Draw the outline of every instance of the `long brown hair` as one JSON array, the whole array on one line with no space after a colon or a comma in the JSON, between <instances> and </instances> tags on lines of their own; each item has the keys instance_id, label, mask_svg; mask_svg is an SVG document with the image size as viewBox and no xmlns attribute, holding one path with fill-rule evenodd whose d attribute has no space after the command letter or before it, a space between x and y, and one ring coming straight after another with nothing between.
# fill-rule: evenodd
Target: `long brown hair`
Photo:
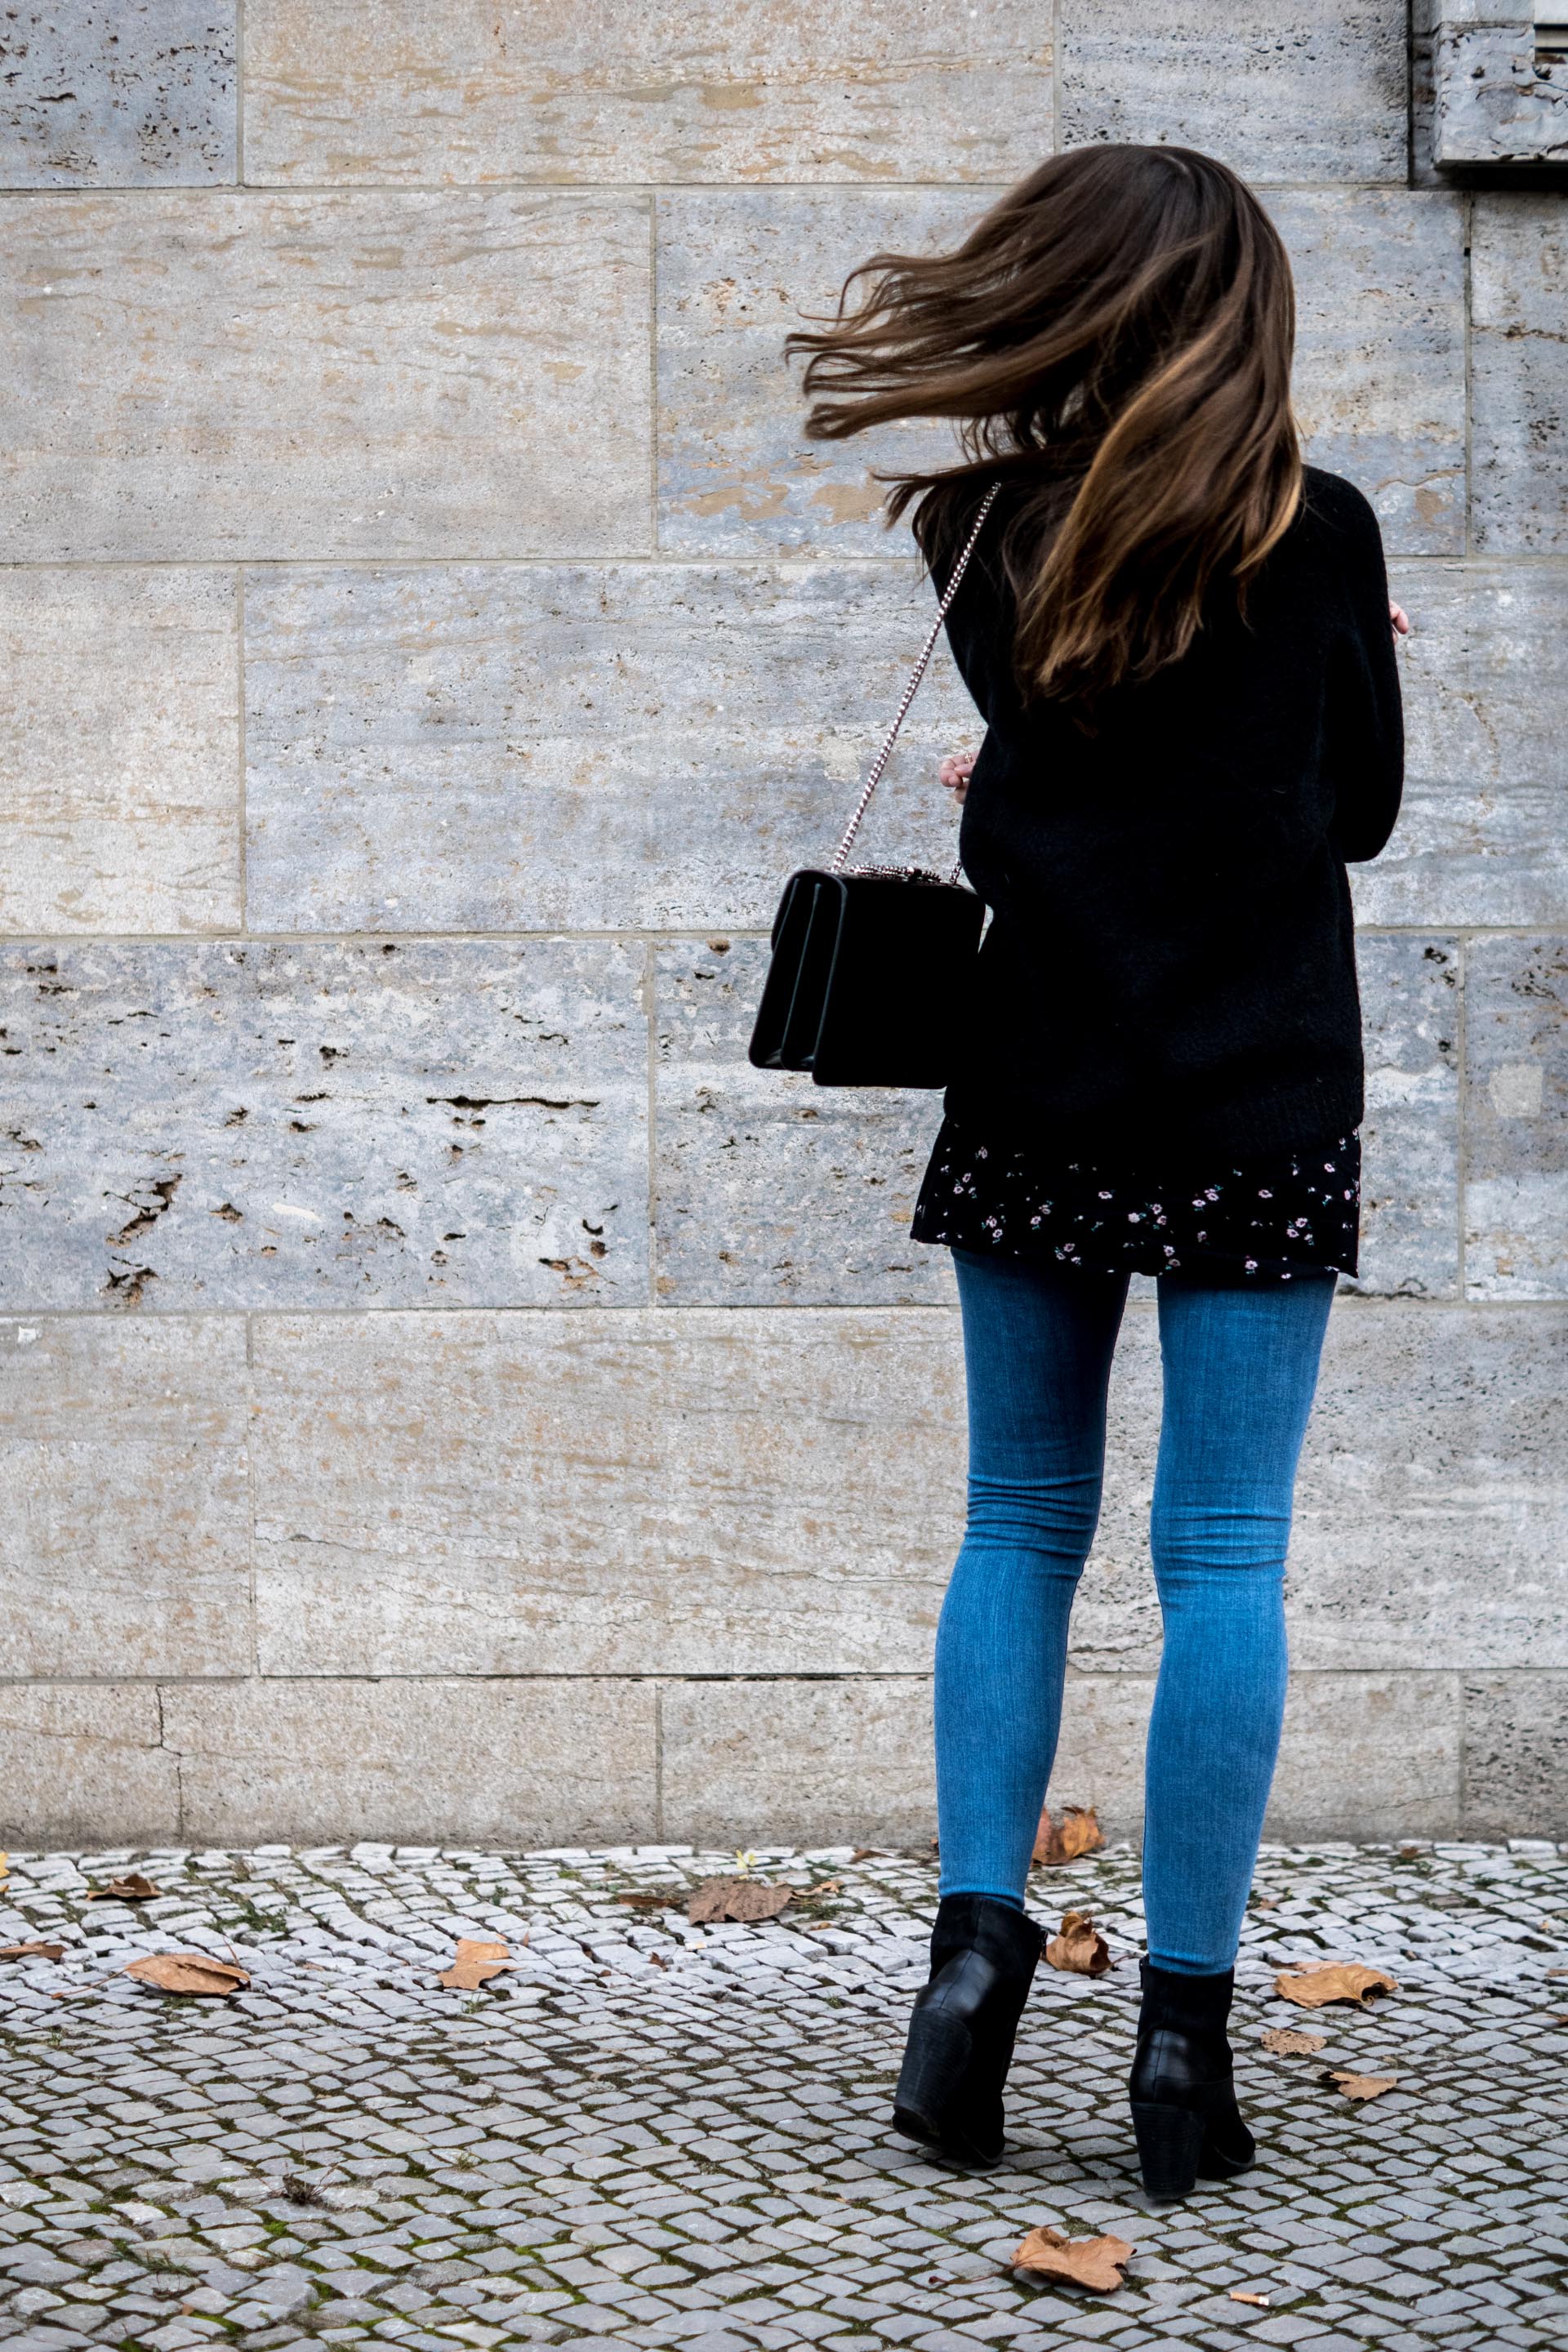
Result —
<instances>
[{"instance_id":1,"label":"long brown hair","mask_svg":"<svg viewBox=\"0 0 1568 2352\"><path fill-rule=\"evenodd\" d=\"M1184 148L1106 144L1050 159L992 207L956 251L930 257L879 253L849 275L832 322L789 336L787 349L807 352L808 437L836 441L893 419L956 419L963 461L938 471L886 473L889 523L918 498L913 528L929 562L952 551L982 482L1001 476L1011 490L1002 554L1018 613L1015 663L1026 691L1092 700L1119 681L1145 678L1188 650L1212 593L1244 608L1247 583L1294 517L1301 497L1301 463L1289 395L1295 302L1289 262L1278 232L1247 186L1221 163Z\"/></svg>"}]
</instances>

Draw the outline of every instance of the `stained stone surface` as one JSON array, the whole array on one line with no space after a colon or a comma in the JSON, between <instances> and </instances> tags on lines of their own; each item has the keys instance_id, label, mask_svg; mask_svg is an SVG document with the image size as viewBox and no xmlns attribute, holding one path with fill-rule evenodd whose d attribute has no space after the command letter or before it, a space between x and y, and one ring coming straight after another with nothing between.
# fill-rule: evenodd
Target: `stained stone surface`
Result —
<instances>
[{"instance_id":1,"label":"stained stone surface","mask_svg":"<svg viewBox=\"0 0 1568 2352\"><path fill-rule=\"evenodd\" d=\"M87 1834L129 1837L146 1836L152 1824L178 1825L181 1803L177 1758L163 1743L158 1688L150 1681L115 1679L112 1660L103 1659L107 1673L94 1679L51 1683L7 1678L0 1682L0 1833L12 1844L37 1835L79 1839Z\"/></svg>"},{"instance_id":2,"label":"stained stone surface","mask_svg":"<svg viewBox=\"0 0 1568 2352\"><path fill-rule=\"evenodd\" d=\"M0 879L0 930L163 932L219 929L238 922L240 908L237 585L232 572L207 570L48 569L0 572L0 656L6 689L0 713L0 815L7 847Z\"/></svg>"},{"instance_id":3,"label":"stained stone surface","mask_svg":"<svg viewBox=\"0 0 1568 2352\"><path fill-rule=\"evenodd\" d=\"M9 560L453 556L632 551L647 547L648 222L646 198L561 193L172 194L37 196L11 209L0 261L0 311L12 320L12 361L0 385L0 430L11 457L0 513Z\"/></svg>"},{"instance_id":4,"label":"stained stone surface","mask_svg":"<svg viewBox=\"0 0 1568 2352\"><path fill-rule=\"evenodd\" d=\"M1472 942L1467 984L1467 1097L1466 1269L1469 1294L1476 1297L1523 1299L1568 1297L1568 1175L1563 1147L1563 1121L1568 1110L1568 942L1560 938L1502 935Z\"/></svg>"},{"instance_id":5,"label":"stained stone surface","mask_svg":"<svg viewBox=\"0 0 1568 2352\"><path fill-rule=\"evenodd\" d=\"M1459 554L1465 550L1464 216L1458 198L1440 194L1303 190L1270 196L1268 205L1290 254L1298 299L1294 394L1308 461L1350 477L1373 503L1389 551L1405 554Z\"/></svg>"},{"instance_id":6,"label":"stained stone surface","mask_svg":"<svg viewBox=\"0 0 1568 2352\"><path fill-rule=\"evenodd\" d=\"M237 0L27 0L7 10L0 36L0 186L22 188L91 185L203 185L237 177Z\"/></svg>"},{"instance_id":7,"label":"stained stone surface","mask_svg":"<svg viewBox=\"0 0 1568 2352\"><path fill-rule=\"evenodd\" d=\"M251 0L247 9L247 174L260 183L533 181L855 181L1013 178L1050 150L1052 111L1050 13L989 0L875 0L849 13L826 0L771 0L738 11L721 0L600 0L590 19L559 0Z\"/></svg>"},{"instance_id":8,"label":"stained stone surface","mask_svg":"<svg viewBox=\"0 0 1568 2352\"><path fill-rule=\"evenodd\" d=\"M1568 1675L1559 1672L1516 1672L1506 1675L1476 1675L1466 1679L1464 1696L1468 1731L1467 1748L1468 1810L1478 1833L1486 1834L1489 1825L1519 1814L1522 1806L1532 1810L1538 1819L1562 1818L1568 1801Z\"/></svg>"},{"instance_id":9,"label":"stained stone surface","mask_svg":"<svg viewBox=\"0 0 1568 2352\"><path fill-rule=\"evenodd\" d=\"M646 1296L646 1030L639 1010L643 951L609 941L480 943L367 940L316 944L100 942L5 949L0 971L8 1062L5 1135L0 1139L4 1304L16 1307L417 1304L574 1305Z\"/></svg>"},{"instance_id":10,"label":"stained stone surface","mask_svg":"<svg viewBox=\"0 0 1568 2352\"><path fill-rule=\"evenodd\" d=\"M1061 140L1070 147L1098 141L1177 143L1217 156L1247 176L1263 181L1404 182L1405 174L1405 10L1399 0L1307 0L1286 13L1220 0L1178 0L1154 21L1136 0L1062 0L1060 18Z\"/></svg>"},{"instance_id":11,"label":"stained stone surface","mask_svg":"<svg viewBox=\"0 0 1568 2352\"><path fill-rule=\"evenodd\" d=\"M953 445L950 430L940 423L887 426L842 443L805 441L799 362L785 367L784 335L833 313L847 276L876 254L934 252L956 248L999 191L945 187L909 192L698 190L662 194L657 202L659 545L666 550L709 554L756 554L801 550L879 555L909 549L907 530L887 535L880 516L885 489L873 474L949 463Z\"/></svg>"},{"instance_id":12,"label":"stained stone surface","mask_svg":"<svg viewBox=\"0 0 1568 2352\"><path fill-rule=\"evenodd\" d=\"M942 462L945 427L892 427L839 445L803 441L804 399L782 356L783 337L808 313L830 310L846 274L876 252L953 248L982 209L978 193L952 188L892 195L745 189L659 196L658 320L660 546L711 554L886 549L873 471ZM1450 194L1311 189L1279 193L1268 201L1291 256L1299 298L1296 394L1310 462L1350 475L1373 500L1390 546L1408 554L1464 551L1463 212Z\"/></svg>"},{"instance_id":13,"label":"stained stone surface","mask_svg":"<svg viewBox=\"0 0 1568 2352\"><path fill-rule=\"evenodd\" d=\"M252 925L292 930L362 929L390 919L411 930L675 928L768 927L787 874L830 855L931 617L931 593L910 563L544 565L253 571L247 583L247 908ZM979 738L977 717L943 646L934 663L863 835L869 855L950 866L957 830L935 769L944 750Z\"/></svg>"},{"instance_id":14,"label":"stained stone surface","mask_svg":"<svg viewBox=\"0 0 1568 2352\"><path fill-rule=\"evenodd\" d=\"M1477 551L1496 553L1568 553L1568 262L1562 194L1507 191L1476 197L1471 263L1472 529Z\"/></svg>"},{"instance_id":15,"label":"stained stone surface","mask_svg":"<svg viewBox=\"0 0 1568 2352\"><path fill-rule=\"evenodd\" d=\"M1568 775L1568 680L1556 653L1568 629L1568 563L1394 563L1391 585L1414 625L1399 653L1406 734L1406 782L1398 828L1378 861L1350 868L1358 918L1371 925L1535 925L1560 923L1568 912L1568 865L1563 815Z\"/></svg>"},{"instance_id":16,"label":"stained stone surface","mask_svg":"<svg viewBox=\"0 0 1568 2352\"><path fill-rule=\"evenodd\" d=\"M0 1443L5 1449L6 1507L0 1514L0 1654L47 1676L244 1674L253 1665L247 1336L239 1317L200 1316L142 1319L57 1318L0 1322Z\"/></svg>"},{"instance_id":17,"label":"stained stone surface","mask_svg":"<svg viewBox=\"0 0 1568 2352\"><path fill-rule=\"evenodd\" d=\"M931 1855L757 1844L755 1872L796 1892L773 1923L692 1927L683 1906L702 1875L735 1868L732 1851L663 1845L526 1854L384 1846L16 1854L0 1907L0 1934L63 1941L63 1959L8 1962L0 2155L1 2334L18 2347L171 2352L212 2343L708 2347L711 2352L1006 2344L1028 2352L1289 2344L1310 2351L1562 2342L1564 2310L1562 1993L1552 1979L1568 1953L1568 1864L1551 1844L1264 1848L1244 1934L1232 2023L1240 2100L1260 2143L1257 2168L1175 2208L1152 2208L1137 2181L1125 2095L1143 1928L1136 1861L1125 1846L1031 1880L1030 1912L1050 1927L1069 1905L1095 1915L1115 1963L1099 1981L1037 1969L1008 2086L1008 2148L990 2172L951 2169L890 2130L889 2099L935 1895ZM1024 2277L1008 2262L1026 2230L1046 2222L1071 2238L1113 2232L1133 2246L1123 2285L1107 2297ZM237 1957L252 1981L231 2000L177 2003L119 1972L137 1955L174 1947ZM1301 2013L1275 1992L1279 1973L1331 1959L1360 1959L1396 1979L1374 2009ZM514 1964L469 1996L437 1983L459 1935L506 1942ZM164 1892L137 1910L85 1897L126 1866L145 1870ZM1394 2078L1374 2101L1352 2104L1327 2078L1331 2067ZM1264 2033L1305 2025L1324 2038L1315 2054L1271 2055Z\"/></svg>"}]
</instances>

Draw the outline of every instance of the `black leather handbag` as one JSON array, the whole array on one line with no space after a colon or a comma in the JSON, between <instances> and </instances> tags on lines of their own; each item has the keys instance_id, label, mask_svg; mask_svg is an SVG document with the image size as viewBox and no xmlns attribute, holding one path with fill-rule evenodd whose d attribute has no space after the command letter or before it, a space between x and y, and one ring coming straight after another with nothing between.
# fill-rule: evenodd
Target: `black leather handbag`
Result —
<instances>
[{"instance_id":1,"label":"black leather handbag","mask_svg":"<svg viewBox=\"0 0 1568 2352\"><path fill-rule=\"evenodd\" d=\"M758 1067L808 1071L818 1085L935 1088L946 1086L957 1067L968 986L984 925L984 902L963 883L957 863L947 879L919 867L846 866L846 859L921 681L997 492L989 488L941 600L938 613L836 854L826 869L800 869L786 883L773 929L771 958L749 1051Z\"/></svg>"}]
</instances>

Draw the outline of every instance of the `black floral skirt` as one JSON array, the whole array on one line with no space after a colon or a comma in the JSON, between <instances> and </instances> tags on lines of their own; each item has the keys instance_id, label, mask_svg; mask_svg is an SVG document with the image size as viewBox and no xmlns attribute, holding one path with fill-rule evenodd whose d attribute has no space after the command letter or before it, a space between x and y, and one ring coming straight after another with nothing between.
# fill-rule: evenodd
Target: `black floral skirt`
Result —
<instances>
[{"instance_id":1,"label":"black floral skirt","mask_svg":"<svg viewBox=\"0 0 1568 2352\"><path fill-rule=\"evenodd\" d=\"M915 1241L974 1251L1045 1256L1067 1266L1155 1276L1221 1265L1239 1278L1288 1279L1297 1267L1314 1266L1354 1275L1358 1265L1361 1151L1355 1133L1312 1148L1204 1169L1198 1178L1131 1170L1124 1163L1056 1160L1036 1142L1009 1141L948 1118L940 1129L915 1209L911 1231Z\"/></svg>"}]
</instances>

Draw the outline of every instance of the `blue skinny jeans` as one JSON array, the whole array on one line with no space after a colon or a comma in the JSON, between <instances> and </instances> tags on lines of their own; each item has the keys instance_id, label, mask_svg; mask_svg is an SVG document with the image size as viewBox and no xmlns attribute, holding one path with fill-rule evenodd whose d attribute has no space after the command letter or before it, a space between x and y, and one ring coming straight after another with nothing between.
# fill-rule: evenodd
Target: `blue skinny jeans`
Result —
<instances>
[{"instance_id":1,"label":"blue skinny jeans","mask_svg":"<svg viewBox=\"0 0 1568 2352\"><path fill-rule=\"evenodd\" d=\"M1295 1477L1335 1283L1331 1273L1311 1269L1253 1288L1184 1274L1158 1281L1164 1401L1150 1534L1164 1641L1146 1749L1143 1881L1150 1957L1158 1967L1185 1975L1221 1972L1234 1962L1278 1749L1288 1675L1282 1590ZM1126 1277L953 1250L963 1318L971 1459L966 1532L941 1615L936 1646L935 1715L942 1893L981 1893L1020 1906L1058 1734L1072 1600L1096 1528L1101 1493L1109 1375L1127 1290Z\"/></svg>"}]
</instances>

